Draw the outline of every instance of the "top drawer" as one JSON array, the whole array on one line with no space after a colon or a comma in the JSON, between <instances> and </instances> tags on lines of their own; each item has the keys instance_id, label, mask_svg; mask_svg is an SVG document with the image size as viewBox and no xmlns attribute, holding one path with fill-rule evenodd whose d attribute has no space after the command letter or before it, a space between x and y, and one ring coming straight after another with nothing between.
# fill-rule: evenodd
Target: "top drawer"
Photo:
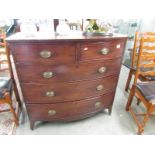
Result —
<instances>
[{"instance_id":1,"label":"top drawer","mask_svg":"<svg viewBox=\"0 0 155 155\"><path fill-rule=\"evenodd\" d=\"M89 43L85 43L81 44L81 54L79 59L81 60L79 61L85 61L101 59L105 60L108 59L113 59L119 57L121 57L123 53L124 47L124 41L108 41L106 42L101 42Z\"/></svg>"},{"instance_id":2,"label":"top drawer","mask_svg":"<svg viewBox=\"0 0 155 155\"><path fill-rule=\"evenodd\" d=\"M44 44L38 43L40 44L24 44L18 45L11 47L11 50L14 57L15 62L32 62L41 64L45 63L56 64L67 63L71 63L75 62L75 45L73 44Z\"/></svg>"}]
</instances>

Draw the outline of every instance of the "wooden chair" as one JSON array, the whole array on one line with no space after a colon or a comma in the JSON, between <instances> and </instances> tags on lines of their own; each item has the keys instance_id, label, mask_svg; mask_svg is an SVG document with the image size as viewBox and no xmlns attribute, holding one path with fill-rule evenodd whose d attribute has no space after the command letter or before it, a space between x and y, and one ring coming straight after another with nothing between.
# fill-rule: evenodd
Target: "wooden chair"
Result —
<instances>
[{"instance_id":1,"label":"wooden chair","mask_svg":"<svg viewBox=\"0 0 155 155\"><path fill-rule=\"evenodd\" d=\"M7 54L6 49L7 51L6 47L6 43L5 38L6 40L6 35L7 34L4 33L0 34L0 72L4 72L2 73L7 72L9 72L8 62L9 63L7 58Z\"/></svg>"},{"instance_id":2,"label":"wooden chair","mask_svg":"<svg viewBox=\"0 0 155 155\"><path fill-rule=\"evenodd\" d=\"M128 77L125 88L125 91L128 91L129 89L130 84L133 74L135 77L136 70L136 66L138 55L139 48L141 36L143 35L148 36L155 36L155 32L147 32L143 33L137 32L135 34L134 45L133 49L129 49L130 52L131 66L129 66L129 70L130 69ZM143 75L139 75L140 76L138 78L142 81L155 81L155 76L147 77L148 78L141 76Z\"/></svg>"},{"instance_id":3,"label":"wooden chair","mask_svg":"<svg viewBox=\"0 0 155 155\"><path fill-rule=\"evenodd\" d=\"M7 70L9 71L10 75L7 75L7 77L3 76L5 77L2 76L4 72L7 69L0 68L0 73L2 73L0 77L0 104L7 104L9 106L9 112L10 110L12 112L14 119L16 125L18 125L18 118L19 104L17 104L16 111L15 111L12 103L12 99L13 91L16 97L16 101L17 99L18 103L20 103L20 99L19 96L15 82L13 78L13 75L11 67L10 59L6 44L5 40L6 36L5 34L0 34L0 38L1 40L0 44L3 50L0 50L0 57L3 54L5 54L7 59L5 62L9 65L8 66ZM8 111L8 110L1 110L0 112L4 112ZM3 59L2 61L1 59L0 64L4 63Z\"/></svg>"},{"instance_id":4,"label":"wooden chair","mask_svg":"<svg viewBox=\"0 0 155 155\"><path fill-rule=\"evenodd\" d=\"M142 81L137 83L137 79L138 80L140 75L147 78L148 77L154 77L155 75L155 37L150 37L143 35L143 36L141 39L140 45L138 58L137 62L137 66L135 76L134 83L130 92L130 93L126 107L126 110L130 112L132 116L138 127L138 134L140 134L144 131L144 127L149 118L155 111L155 82L149 81L142 82ZM131 106L133 98L135 95L137 96L146 109L146 113L144 114L136 114ZM138 116L144 116L144 118L142 122L140 122L137 117ZM147 68L151 68L150 67L152 68L151 72L149 69L147 71ZM145 68L145 70L141 70L141 68Z\"/></svg>"}]
</instances>

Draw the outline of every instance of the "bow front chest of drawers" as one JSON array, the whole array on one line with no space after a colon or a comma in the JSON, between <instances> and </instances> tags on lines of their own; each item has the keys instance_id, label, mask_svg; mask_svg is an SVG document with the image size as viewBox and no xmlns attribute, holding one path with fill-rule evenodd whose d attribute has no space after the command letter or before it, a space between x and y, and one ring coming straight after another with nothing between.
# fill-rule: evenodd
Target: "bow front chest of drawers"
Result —
<instances>
[{"instance_id":1,"label":"bow front chest of drawers","mask_svg":"<svg viewBox=\"0 0 155 155\"><path fill-rule=\"evenodd\" d=\"M109 114L111 111L116 89L120 70L122 58L124 52L127 36L118 35L108 36L95 36L71 35L63 37L61 36L46 37L42 38L38 36L36 37L23 37L21 33L18 33L7 39L9 50L13 57L22 92L26 106L27 111L30 121L30 126L32 130L35 122L36 121L72 121L89 117L97 113L106 108L109 109Z\"/></svg>"}]
</instances>

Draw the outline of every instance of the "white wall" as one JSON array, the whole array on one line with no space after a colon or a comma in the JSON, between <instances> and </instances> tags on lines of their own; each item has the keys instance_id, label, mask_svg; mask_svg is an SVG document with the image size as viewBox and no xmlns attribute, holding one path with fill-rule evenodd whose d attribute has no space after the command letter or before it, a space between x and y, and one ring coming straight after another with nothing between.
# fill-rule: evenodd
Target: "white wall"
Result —
<instances>
[{"instance_id":1,"label":"white wall","mask_svg":"<svg viewBox=\"0 0 155 155\"><path fill-rule=\"evenodd\" d=\"M150 32L155 31L155 19L148 19L150 20L146 19L142 19L141 21L140 30L142 32L147 32L152 31Z\"/></svg>"}]
</instances>

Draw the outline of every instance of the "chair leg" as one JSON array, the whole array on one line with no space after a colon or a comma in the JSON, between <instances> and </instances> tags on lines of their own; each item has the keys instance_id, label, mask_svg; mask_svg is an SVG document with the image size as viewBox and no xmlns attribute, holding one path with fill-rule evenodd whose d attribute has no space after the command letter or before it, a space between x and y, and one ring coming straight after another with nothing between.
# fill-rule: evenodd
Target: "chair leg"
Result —
<instances>
[{"instance_id":1,"label":"chair leg","mask_svg":"<svg viewBox=\"0 0 155 155\"><path fill-rule=\"evenodd\" d=\"M137 105L139 106L141 101L138 97L137 100Z\"/></svg>"},{"instance_id":2,"label":"chair leg","mask_svg":"<svg viewBox=\"0 0 155 155\"><path fill-rule=\"evenodd\" d=\"M146 115L145 115L142 123L141 126L138 127L138 133L137 134L141 135L142 133L143 131L144 133L144 128L149 118L149 114L148 111Z\"/></svg>"},{"instance_id":3,"label":"chair leg","mask_svg":"<svg viewBox=\"0 0 155 155\"><path fill-rule=\"evenodd\" d=\"M130 68L130 70L126 84L125 89L126 92L128 92L128 91L132 77L133 73L133 72Z\"/></svg>"},{"instance_id":4,"label":"chair leg","mask_svg":"<svg viewBox=\"0 0 155 155\"><path fill-rule=\"evenodd\" d=\"M14 119L15 122L18 127L19 122L18 124L18 118L16 114L12 105L12 101L10 100L9 104L10 108L11 113L12 112Z\"/></svg>"},{"instance_id":5,"label":"chair leg","mask_svg":"<svg viewBox=\"0 0 155 155\"><path fill-rule=\"evenodd\" d=\"M148 112L145 117L144 115L144 119L142 124L144 128L144 125L145 127L147 120L148 122L149 116Z\"/></svg>"},{"instance_id":6,"label":"chair leg","mask_svg":"<svg viewBox=\"0 0 155 155\"><path fill-rule=\"evenodd\" d=\"M146 116L145 114L142 124L144 128L144 126L145 126L150 116L152 108L151 110L151 108L150 106L147 110Z\"/></svg>"},{"instance_id":7,"label":"chair leg","mask_svg":"<svg viewBox=\"0 0 155 155\"><path fill-rule=\"evenodd\" d=\"M22 125L25 121L25 114L22 102L21 101L17 87L16 83L15 82L14 80L14 88L15 96L20 108L22 116L22 120L21 123Z\"/></svg>"},{"instance_id":8,"label":"chair leg","mask_svg":"<svg viewBox=\"0 0 155 155\"><path fill-rule=\"evenodd\" d=\"M131 90L129 96L126 107L126 111L129 111L129 107L131 106L132 101L135 94L135 86L133 85Z\"/></svg>"},{"instance_id":9,"label":"chair leg","mask_svg":"<svg viewBox=\"0 0 155 155\"><path fill-rule=\"evenodd\" d=\"M20 108L22 104L21 103L21 102L18 91L17 87L15 83L14 81L14 89L16 100L18 101Z\"/></svg>"},{"instance_id":10,"label":"chair leg","mask_svg":"<svg viewBox=\"0 0 155 155\"><path fill-rule=\"evenodd\" d=\"M138 130L137 134L139 135L143 134L141 133L144 132L144 129L142 128L138 128Z\"/></svg>"}]
</instances>

